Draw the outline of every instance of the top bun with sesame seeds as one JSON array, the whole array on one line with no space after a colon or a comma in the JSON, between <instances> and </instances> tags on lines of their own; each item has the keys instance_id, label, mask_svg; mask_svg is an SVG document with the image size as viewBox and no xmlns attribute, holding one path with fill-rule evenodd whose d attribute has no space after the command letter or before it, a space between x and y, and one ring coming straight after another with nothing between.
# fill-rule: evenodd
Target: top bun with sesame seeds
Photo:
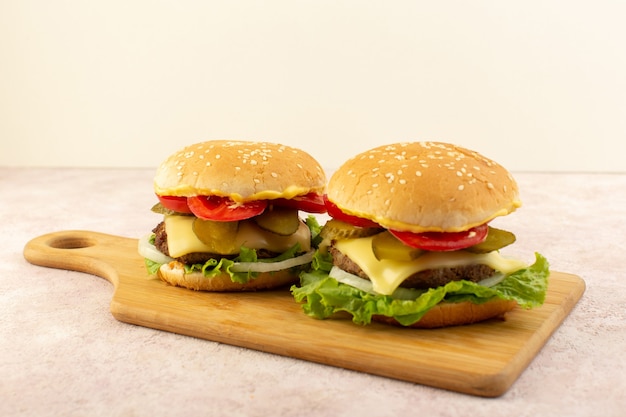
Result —
<instances>
[{"instance_id":1,"label":"top bun with sesame seeds","mask_svg":"<svg viewBox=\"0 0 626 417\"><path fill-rule=\"evenodd\" d=\"M326 253L325 262L313 263L314 273L302 274L301 286L291 290L296 300L305 302L303 308L306 313L317 318L328 318L335 314L351 313L354 323L368 324L374 321L411 327L428 328L461 325L502 317L515 307L531 308L543 304L549 272L547 261L537 253L534 265L501 255L500 250L516 241L513 233L488 226L490 220L513 212L521 205L516 182L507 170L497 163L476 152L452 144L437 142L405 142L377 147L354 156L337 169L330 178L325 199L329 219L319 234L323 239L319 250Z\"/></svg>"},{"instance_id":2,"label":"top bun with sesame seeds","mask_svg":"<svg viewBox=\"0 0 626 417\"><path fill-rule=\"evenodd\" d=\"M419 233L424 232L460 232L486 223L496 217L509 214L521 205L517 184L509 172L499 164L474 151L450 144L438 142L408 142L377 147L357 155L344 163L332 176L328 184L328 199L345 213L372 220L385 228Z\"/></svg>"},{"instance_id":3,"label":"top bun with sesame seeds","mask_svg":"<svg viewBox=\"0 0 626 417\"><path fill-rule=\"evenodd\" d=\"M299 212L322 213L326 211L322 195L326 184L325 174L319 163L305 151L284 145L266 142L212 140L188 146L171 155L158 167L153 184L159 202L152 210L165 216L150 235L140 241L139 251L146 260L149 271L170 284L196 290L221 291L252 290L273 288L295 282L299 270L310 263L314 252L311 229L299 216Z\"/></svg>"},{"instance_id":4,"label":"top bun with sesame seeds","mask_svg":"<svg viewBox=\"0 0 626 417\"><path fill-rule=\"evenodd\" d=\"M321 195L326 184L326 177L320 164L309 154L299 149L274 143L220 140L213 140L188 146L173 154L160 165L154 179L154 188L157 195L166 196L181 196L212 195L230 198L236 202L282 198L288 199L313 192Z\"/></svg>"}]
</instances>

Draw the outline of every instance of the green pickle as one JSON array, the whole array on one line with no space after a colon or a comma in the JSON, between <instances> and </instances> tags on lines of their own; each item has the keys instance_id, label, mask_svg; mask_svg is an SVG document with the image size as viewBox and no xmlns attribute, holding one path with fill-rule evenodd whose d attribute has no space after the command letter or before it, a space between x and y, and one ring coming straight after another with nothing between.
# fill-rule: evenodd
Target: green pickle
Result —
<instances>
[{"instance_id":1,"label":"green pickle","mask_svg":"<svg viewBox=\"0 0 626 417\"><path fill-rule=\"evenodd\" d=\"M230 254L237 253L239 248L234 245L235 238L239 227L239 222L235 221L229 222L222 222L195 218L192 226L192 230L199 239L208 246L211 247L213 252L221 254Z\"/></svg>"},{"instance_id":2,"label":"green pickle","mask_svg":"<svg viewBox=\"0 0 626 417\"><path fill-rule=\"evenodd\" d=\"M325 240L331 241L338 239L350 239L370 236L379 232L380 234L381 228L365 227L359 227L334 219L328 220L320 231L320 236Z\"/></svg>"},{"instance_id":3,"label":"green pickle","mask_svg":"<svg viewBox=\"0 0 626 417\"><path fill-rule=\"evenodd\" d=\"M254 222L261 228L267 231L284 236L288 236L296 232L300 226L300 221L298 211L295 209L270 206L261 214L253 218Z\"/></svg>"},{"instance_id":4,"label":"green pickle","mask_svg":"<svg viewBox=\"0 0 626 417\"><path fill-rule=\"evenodd\" d=\"M406 245L401 242L388 231L386 231L375 235L372 239L372 250L377 260L381 260L386 259L400 261L410 261L414 260L424 253L424 251L418 248L414 248Z\"/></svg>"},{"instance_id":5,"label":"green pickle","mask_svg":"<svg viewBox=\"0 0 626 417\"><path fill-rule=\"evenodd\" d=\"M514 234L510 232L489 226L489 230L486 239L482 242L464 250L475 253L486 253L498 250L515 242L516 238Z\"/></svg>"}]
</instances>

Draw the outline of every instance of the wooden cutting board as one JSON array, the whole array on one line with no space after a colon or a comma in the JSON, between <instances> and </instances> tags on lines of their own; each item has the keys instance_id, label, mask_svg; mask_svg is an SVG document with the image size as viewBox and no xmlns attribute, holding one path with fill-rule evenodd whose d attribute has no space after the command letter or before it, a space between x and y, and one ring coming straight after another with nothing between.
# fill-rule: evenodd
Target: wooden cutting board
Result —
<instances>
[{"instance_id":1,"label":"wooden cutting board","mask_svg":"<svg viewBox=\"0 0 626 417\"><path fill-rule=\"evenodd\" d=\"M64 231L44 235L31 240L24 248L25 259L36 265L84 272L102 277L113 283L114 291L110 308L114 317L120 321L224 343L450 390L485 397L496 397L506 392L573 308L585 290L585 282L578 276L552 271L546 302L542 307L531 310L516 309L508 314L506 321L494 320L473 325L431 330L404 329L380 324L357 326L348 319L318 320L306 316L287 289L248 293L215 293L199 292L173 287L147 275L142 259L137 252L137 240L87 231Z\"/></svg>"}]
</instances>

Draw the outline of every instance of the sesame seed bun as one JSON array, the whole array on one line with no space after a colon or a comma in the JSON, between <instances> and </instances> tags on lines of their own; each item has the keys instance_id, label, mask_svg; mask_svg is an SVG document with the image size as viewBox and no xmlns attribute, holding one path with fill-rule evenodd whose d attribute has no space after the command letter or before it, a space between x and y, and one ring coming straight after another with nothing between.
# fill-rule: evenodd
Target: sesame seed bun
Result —
<instances>
[{"instance_id":1,"label":"sesame seed bun","mask_svg":"<svg viewBox=\"0 0 626 417\"><path fill-rule=\"evenodd\" d=\"M154 189L157 194L163 196L180 196L213 195L230 198L237 202L244 202L262 199L291 198L311 192L323 193L326 181L324 171L317 161L305 151L291 147L274 143L220 140L213 140L188 146L173 154L160 165L154 178Z\"/></svg>"},{"instance_id":2,"label":"sesame seed bun","mask_svg":"<svg viewBox=\"0 0 626 417\"><path fill-rule=\"evenodd\" d=\"M331 176L327 188L328 199L346 213L375 221L385 228L415 232L459 232L481 225L498 216L508 215L521 205L517 184L509 172L499 164L476 152L450 144L438 142L407 142L381 146L359 154L348 160Z\"/></svg>"}]
</instances>

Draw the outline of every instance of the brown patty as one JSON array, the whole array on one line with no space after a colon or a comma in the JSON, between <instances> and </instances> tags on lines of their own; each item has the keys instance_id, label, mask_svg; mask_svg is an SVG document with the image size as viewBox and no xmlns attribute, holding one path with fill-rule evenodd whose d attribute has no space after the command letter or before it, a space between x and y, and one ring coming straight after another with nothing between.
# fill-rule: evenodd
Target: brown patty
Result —
<instances>
[{"instance_id":1,"label":"brown patty","mask_svg":"<svg viewBox=\"0 0 626 417\"><path fill-rule=\"evenodd\" d=\"M479 264L459 267L450 267L420 271L408 277L400 286L410 288L415 288L424 289L438 287L452 281L465 280L477 282L494 274L495 270L488 266ZM365 279L370 279L361 268L348 257L331 245L330 252L333 258L333 264L345 271Z\"/></svg>"}]
</instances>

